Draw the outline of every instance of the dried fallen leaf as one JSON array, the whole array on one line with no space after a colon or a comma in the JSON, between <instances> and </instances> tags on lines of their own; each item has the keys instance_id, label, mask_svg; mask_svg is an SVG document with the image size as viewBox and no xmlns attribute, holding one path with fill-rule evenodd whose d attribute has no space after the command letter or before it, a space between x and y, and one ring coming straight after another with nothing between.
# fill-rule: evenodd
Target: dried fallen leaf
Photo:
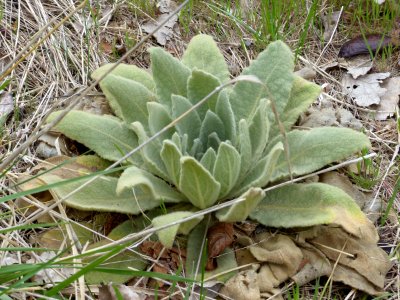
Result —
<instances>
[{"instance_id":1,"label":"dried fallen leaf","mask_svg":"<svg viewBox=\"0 0 400 300\"><path fill-rule=\"evenodd\" d=\"M385 275L389 271L391 264L386 253L376 245L377 240L374 235L369 237L365 236L361 239L350 235L341 229L327 226L314 227L312 231L306 231L299 234L301 240L306 240L321 251L332 263L338 262L338 266L344 266L356 274L362 276L362 282L354 283L355 276L349 276L348 281L344 278L340 278L344 283L356 288L363 286L362 290L372 294L377 295L374 291L382 291L384 284ZM368 284L368 288L364 287Z\"/></svg>"},{"instance_id":2,"label":"dried fallen leaf","mask_svg":"<svg viewBox=\"0 0 400 300\"><path fill-rule=\"evenodd\" d=\"M243 271L238 274L227 281L220 291L221 294L231 298L231 299L242 300L254 300L261 299L260 295L260 291L258 285L258 277L257 273L253 270L246 270L248 271Z\"/></svg>"},{"instance_id":3,"label":"dried fallen leaf","mask_svg":"<svg viewBox=\"0 0 400 300\"><path fill-rule=\"evenodd\" d=\"M380 98L386 93L386 89L381 87L380 85L382 81L390 76L390 73L375 73L362 76L357 79L353 79L351 75L345 74L342 80L342 84L344 91L350 95L354 100L357 105L364 107L369 106L373 104L379 104L381 100Z\"/></svg>"},{"instance_id":4,"label":"dried fallen leaf","mask_svg":"<svg viewBox=\"0 0 400 300\"><path fill-rule=\"evenodd\" d=\"M278 282L283 282L296 273L303 258L303 256L299 248L295 244L290 237L281 234L273 235L267 232L259 234L255 237L256 244L249 247L251 254L259 261L268 263L272 273Z\"/></svg>"},{"instance_id":5,"label":"dried fallen leaf","mask_svg":"<svg viewBox=\"0 0 400 300\"><path fill-rule=\"evenodd\" d=\"M68 149L66 140L64 136L58 133L51 132L47 132L38 138L38 143L36 149L36 153L39 157L44 158L48 158L59 155L72 155Z\"/></svg>"},{"instance_id":6,"label":"dried fallen leaf","mask_svg":"<svg viewBox=\"0 0 400 300\"><path fill-rule=\"evenodd\" d=\"M303 285L315 279L319 278L323 276L329 276L332 271L332 265L323 253L316 248L306 242L301 245L299 245L303 255L303 259L301 267L299 268L299 272L295 274L292 278L299 286Z\"/></svg>"},{"instance_id":7,"label":"dried fallen leaf","mask_svg":"<svg viewBox=\"0 0 400 300\"><path fill-rule=\"evenodd\" d=\"M400 77L395 77L387 79L381 86L386 89L386 92L381 98L380 104L377 108L377 113L375 117L376 120L385 120L389 117L392 117L395 113L396 109L399 105L400 91Z\"/></svg>"},{"instance_id":8,"label":"dried fallen leaf","mask_svg":"<svg viewBox=\"0 0 400 300\"><path fill-rule=\"evenodd\" d=\"M234 235L233 224L231 223L224 223L220 222L210 227L207 234L208 242L208 255L210 258L214 258L221 254L223 251L233 243L234 238L233 233Z\"/></svg>"},{"instance_id":9,"label":"dried fallen leaf","mask_svg":"<svg viewBox=\"0 0 400 300\"><path fill-rule=\"evenodd\" d=\"M339 59L339 62L338 66L342 68L346 69L348 74L352 75L353 78L356 79L361 76L365 75L371 70L373 66L373 62L369 56L360 56L355 58L347 59Z\"/></svg>"},{"instance_id":10,"label":"dried fallen leaf","mask_svg":"<svg viewBox=\"0 0 400 300\"><path fill-rule=\"evenodd\" d=\"M156 21L151 20L145 23L142 27L143 31L147 33L150 33L154 31L158 25L170 17L170 16L176 7L176 3L174 1L166 0L160 0L157 5L161 14ZM177 23L178 17L176 14L170 20L155 33L153 35L156 39L158 44L164 46L168 40L170 40L173 35L173 26Z\"/></svg>"}]
</instances>

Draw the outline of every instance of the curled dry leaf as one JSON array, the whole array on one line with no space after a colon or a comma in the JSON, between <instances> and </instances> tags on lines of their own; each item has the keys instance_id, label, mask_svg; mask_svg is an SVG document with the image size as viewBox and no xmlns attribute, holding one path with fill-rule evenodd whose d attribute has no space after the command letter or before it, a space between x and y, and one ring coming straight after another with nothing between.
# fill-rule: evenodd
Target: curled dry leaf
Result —
<instances>
[{"instance_id":1,"label":"curled dry leaf","mask_svg":"<svg viewBox=\"0 0 400 300\"><path fill-rule=\"evenodd\" d=\"M59 155L69 155L72 153L68 149L66 138L62 135L58 133L51 132L47 132L38 138L38 143L36 149L36 153L39 157L44 158L48 158Z\"/></svg>"},{"instance_id":2,"label":"curled dry leaf","mask_svg":"<svg viewBox=\"0 0 400 300\"><path fill-rule=\"evenodd\" d=\"M395 46L397 45L396 41L389 36L378 34L372 34L365 37L359 36L352 39L343 44L339 52L339 57L350 57L355 56L361 54L370 54L370 52L374 53L383 49L389 46Z\"/></svg>"},{"instance_id":3,"label":"curled dry leaf","mask_svg":"<svg viewBox=\"0 0 400 300\"><path fill-rule=\"evenodd\" d=\"M390 75L390 73L375 73L362 76L357 79L353 79L351 75L345 74L342 79L342 84L344 92L349 94L353 98L355 103L359 106L365 107L374 104L379 104L381 100L380 98L386 93L386 89L380 86L384 79L388 78Z\"/></svg>"},{"instance_id":4,"label":"curled dry leaf","mask_svg":"<svg viewBox=\"0 0 400 300\"><path fill-rule=\"evenodd\" d=\"M224 223L220 222L210 227L207 234L208 244L208 255L210 258L214 258L219 255L228 247L233 243L234 237L233 223Z\"/></svg>"},{"instance_id":5,"label":"curled dry leaf","mask_svg":"<svg viewBox=\"0 0 400 300\"><path fill-rule=\"evenodd\" d=\"M348 74L352 75L353 78L356 79L361 76L365 75L371 70L373 66L373 62L371 58L368 56L363 56L365 55L361 56L360 56L349 59L339 59L338 66L342 68L346 69Z\"/></svg>"}]
</instances>

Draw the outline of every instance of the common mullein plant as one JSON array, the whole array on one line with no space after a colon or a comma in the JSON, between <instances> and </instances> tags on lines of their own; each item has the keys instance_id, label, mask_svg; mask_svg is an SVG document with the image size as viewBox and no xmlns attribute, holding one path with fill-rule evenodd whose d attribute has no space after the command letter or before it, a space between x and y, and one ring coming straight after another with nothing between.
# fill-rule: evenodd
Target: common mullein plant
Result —
<instances>
[{"instance_id":1,"label":"common mullein plant","mask_svg":"<svg viewBox=\"0 0 400 300\"><path fill-rule=\"evenodd\" d=\"M289 184L266 192L262 189L266 186L315 171L326 165L343 159L370 146L368 138L361 133L345 128L322 127L305 130L292 130L296 120L319 95L320 87L294 74L294 55L282 41L272 42L242 73L233 85L227 64L213 39L207 35L197 35L192 39L180 60L158 47L150 48L151 68L147 70L131 65L120 64L110 72L111 64L100 67L91 75L95 80L106 74L100 85L115 115L96 115L83 111L73 110L56 126L56 130L88 147L103 159L115 162L142 143L148 143L122 163L127 167L119 176L103 176L78 192L78 197L66 199L66 204L79 209L138 214L165 205L168 212L152 218L152 224L157 227L192 215L197 211L230 199L241 198L245 200L215 212L215 219L224 222L236 222L250 218L268 226L287 228L332 223L342 226L347 232L360 236L360 227L370 223L349 195L338 188L320 183ZM158 238L166 247L171 247L177 234L187 234L202 220L201 216L158 232ZM148 140L207 96L207 100L154 140ZM81 183L57 188L62 196ZM91 200L96 193L102 196L96 201ZM53 119L58 113L54 113L49 119Z\"/></svg>"}]
</instances>

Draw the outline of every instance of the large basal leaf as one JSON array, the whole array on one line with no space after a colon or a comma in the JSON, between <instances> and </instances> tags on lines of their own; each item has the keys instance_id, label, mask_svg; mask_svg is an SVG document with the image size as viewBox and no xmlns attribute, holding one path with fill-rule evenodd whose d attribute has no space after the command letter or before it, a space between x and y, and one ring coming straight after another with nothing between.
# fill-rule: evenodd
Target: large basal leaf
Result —
<instances>
[{"instance_id":1,"label":"large basal leaf","mask_svg":"<svg viewBox=\"0 0 400 300\"><path fill-rule=\"evenodd\" d=\"M165 247L170 248L173 246L173 243L177 234L180 233L187 235L203 218L203 216L198 216L189 221L177 225L171 226L168 228L157 231L157 235L159 240ZM163 215L153 218L152 223L155 228L163 226L179 220L193 215L193 212L185 211L179 212L174 212Z\"/></svg>"},{"instance_id":2,"label":"large basal leaf","mask_svg":"<svg viewBox=\"0 0 400 300\"><path fill-rule=\"evenodd\" d=\"M317 85L302 78L298 76L295 76L290 94L289 100L282 114L280 114L280 120L284 125L285 129L288 130L293 126L298 119L301 114L306 111L309 106L313 103L321 92L321 88ZM279 134L279 130L278 126L275 122L273 127L271 130L271 138L272 138Z\"/></svg>"},{"instance_id":3,"label":"large basal leaf","mask_svg":"<svg viewBox=\"0 0 400 300\"><path fill-rule=\"evenodd\" d=\"M213 177L208 170L203 167L198 161L191 157L182 157L181 162L181 172L180 176L179 189L190 201L193 205L199 208L203 209L208 207L212 205L217 201L220 190L220 184Z\"/></svg>"},{"instance_id":4,"label":"large basal leaf","mask_svg":"<svg viewBox=\"0 0 400 300\"><path fill-rule=\"evenodd\" d=\"M71 139L75 140L96 152L100 156L111 161L115 161L119 159L125 154L138 146L138 140L134 132L125 124L118 119L114 117L106 115L101 116L81 111L72 110L53 128L62 133ZM135 155L128 160L135 164L140 164L141 160L139 155ZM51 114L47 120L48 123L60 113L56 112Z\"/></svg>"},{"instance_id":5,"label":"large basal leaf","mask_svg":"<svg viewBox=\"0 0 400 300\"><path fill-rule=\"evenodd\" d=\"M347 128L325 127L320 128L314 128L310 130L294 130L288 133L287 136L289 155L293 176L297 176L309 173L317 170L333 162L339 161L358 151L370 147L370 143L367 137L363 134ZM275 171L271 179L272 182L279 179L289 176L288 163L285 155L282 154L279 158Z\"/></svg>"},{"instance_id":6,"label":"large basal leaf","mask_svg":"<svg viewBox=\"0 0 400 300\"><path fill-rule=\"evenodd\" d=\"M191 75L188 81L188 88L187 95L189 100L193 105L197 103L212 92L221 84L218 78L210 74L200 70L193 70ZM203 119L208 109L215 112L215 107L218 97L218 92L209 98L206 103L200 106L197 110L201 119Z\"/></svg>"},{"instance_id":7,"label":"large basal leaf","mask_svg":"<svg viewBox=\"0 0 400 300\"><path fill-rule=\"evenodd\" d=\"M139 188L143 194L147 194L151 198L155 200L166 202L177 202L186 201L183 195L170 186L170 185L163 180L155 176L150 173L138 168L133 166L125 170L119 178L116 191L120 194L135 187L135 191Z\"/></svg>"},{"instance_id":8,"label":"large basal leaf","mask_svg":"<svg viewBox=\"0 0 400 300\"><path fill-rule=\"evenodd\" d=\"M95 80L99 79L102 76L107 73L120 77L135 81L145 86L149 90L154 93L156 92L155 84L151 75L147 70L138 67L134 65L123 64L119 64L113 71L109 73L109 70L116 64L110 63L102 66L94 71L90 76Z\"/></svg>"},{"instance_id":9,"label":"large basal leaf","mask_svg":"<svg viewBox=\"0 0 400 300\"><path fill-rule=\"evenodd\" d=\"M255 112L259 103L260 99L265 98L269 100L274 101L277 108L278 114L282 113L288 101L294 76L293 74L294 64L293 54L287 45L280 41L270 43L264 51L260 53L256 60L251 63L249 67L245 68L242 75L256 75L265 85L247 81L241 81L236 84L230 96L231 105L234 111L237 122L241 119L249 119Z\"/></svg>"},{"instance_id":10,"label":"large basal leaf","mask_svg":"<svg viewBox=\"0 0 400 300\"><path fill-rule=\"evenodd\" d=\"M157 92L159 98L159 102L168 106L171 107L171 94L186 96L187 94L187 81L190 75L190 69L183 65L180 61L164 50L160 48L152 48L149 50L151 57L151 68L154 80L156 84Z\"/></svg>"},{"instance_id":11,"label":"large basal leaf","mask_svg":"<svg viewBox=\"0 0 400 300\"><path fill-rule=\"evenodd\" d=\"M214 41L210 36L201 34L193 37L188 46L182 58L182 62L191 69L195 69L196 68L202 70L215 76L222 82L226 82L229 78L230 74L229 73L228 67L222 54Z\"/></svg>"},{"instance_id":12,"label":"large basal leaf","mask_svg":"<svg viewBox=\"0 0 400 300\"><path fill-rule=\"evenodd\" d=\"M234 147L223 141L219 146L213 170L213 175L216 181L218 181L221 185L219 197L221 199L225 197L229 193L236 183L238 179L240 172L240 155Z\"/></svg>"},{"instance_id":13,"label":"large basal leaf","mask_svg":"<svg viewBox=\"0 0 400 300\"><path fill-rule=\"evenodd\" d=\"M161 201L155 199L147 194L140 191L134 194L130 191L125 191L117 195L116 191L118 179L113 177L106 176L102 176L78 191L64 201L66 205L80 210L91 211L102 211L135 214L154 208L160 205ZM86 182L88 181L88 178L74 182L60 185L51 189L51 193L58 198L63 198L73 191L77 189ZM47 173L40 177L44 184L56 183L62 180L61 177Z\"/></svg>"},{"instance_id":14,"label":"large basal leaf","mask_svg":"<svg viewBox=\"0 0 400 300\"><path fill-rule=\"evenodd\" d=\"M373 224L367 219L353 199L342 190L333 186L321 183L312 183L308 184L293 184L272 190L266 193L266 196L250 215L251 218L266 226L290 228L295 227L304 227L322 224L336 224L342 226L344 230L358 237L362 238L375 239L370 235L376 235L376 231Z\"/></svg>"},{"instance_id":15,"label":"large basal leaf","mask_svg":"<svg viewBox=\"0 0 400 300\"><path fill-rule=\"evenodd\" d=\"M264 197L266 193L260 188L251 188L246 192L238 198L244 198L247 199L237 204L235 204L229 207L224 208L216 212L216 216L219 221L224 222L238 222L245 221L249 215L255 208Z\"/></svg>"},{"instance_id":16,"label":"large basal leaf","mask_svg":"<svg viewBox=\"0 0 400 300\"><path fill-rule=\"evenodd\" d=\"M144 270L148 263L149 262L139 254L137 250L129 249L107 260L104 264L98 267L105 268L127 270ZM148 221L145 217L141 216L134 219L126 221L114 228L107 237L112 240L118 240L123 238L132 233L138 232L148 226ZM134 275L114 273L105 273L96 271L92 271L85 274L85 281L89 284L100 284L106 282L111 282L115 284L122 284L134 277ZM111 240L103 239L96 243L89 245L87 249L91 249L107 245ZM83 260L87 263L91 262L93 258Z\"/></svg>"},{"instance_id":17,"label":"large basal leaf","mask_svg":"<svg viewBox=\"0 0 400 300\"><path fill-rule=\"evenodd\" d=\"M110 74L100 83L101 88L114 112L119 117L129 124L135 121L141 122L147 128L148 113L146 104L151 101L156 101L157 96L140 83L118 76Z\"/></svg>"},{"instance_id":18,"label":"large basal leaf","mask_svg":"<svg viewBox=\"0 0 400 300\"><path fill-rule=\"evenodd\" d=\"M164 139L162 148L160 154L162 160L163 160L165 167L172 182L174 184L178 187L181 168L180 161L182 154L176 144L169 140L165 140Z\"/></svg>"},{"instance_id":19,"label":"large basal leaf","mask_svg":"<svg viewBox=\"0 0 400 300\"><path fill-rule=\"evenodd\" d=\"M219 96L216 105L215 111L217 115L221 120L224 123L226 139L232 141L230 142L234 145L238 144L237 143L236 122L234 114L230 103L229 100L227 92L224 90L219 93Z\"/></svg>"},{"instance_id":20,"label":"large basal leaf","mask_svg":"<svg viewBox=\"0 0 400 300\"><path fill-rule=\"evenodd\" d=\"M191 147L193 140L199 136L201 124L201 120L199 116L197 111L192 111L175 125L175 126L180 135L188 134L189 147ZM172 117L175 119L193 107L191 103L187 98L180 96L172 95Z\"/></svg>"}]
</instances>

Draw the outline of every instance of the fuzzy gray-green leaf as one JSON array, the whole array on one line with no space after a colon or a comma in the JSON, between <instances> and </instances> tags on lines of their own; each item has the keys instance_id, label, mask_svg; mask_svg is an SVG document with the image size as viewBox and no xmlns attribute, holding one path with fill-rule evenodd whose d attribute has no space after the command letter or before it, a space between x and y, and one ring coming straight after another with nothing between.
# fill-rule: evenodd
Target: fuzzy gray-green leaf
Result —
<instances>
[{"instance_id":1,"label":"fuzzy gray-green leaf","mask_svg":"<svg viewBox=\"0 0 400 300\"><path fill-rule=\"evenodd\" d=\"M179 149L176 145L176 144L171 141L167 140L164 140L162 148L160 154L162 160L163 160L165 167L172 182L174 184L177 186L179 184L180 170L181 166L180 164L180 160L182 155Z\"/></svg>"},{"instance_id":2,"label":"fuzzy gray-green leaf","mask_svg":"<svg viewBox=\"0 0 400 300\"><path fill-rule=\"evenodd\" d=\"M197 112L198 111L191 111L188 115L178 122L175 126L180 135L188 134L189 147L193 146L192 145L192 141L199 136L200 129L201 125L201 120ZM187 98L176 95L172 95L172 117L175 119L187 111L193 106Z\"/></svg>"},{"instance_id":3,"label":"fuzzy gray-green leaf","mask_svg":"<svg viewBox=\"0 0 400 300\"><path fill-rule=\"evenodd\" d=\"M157 235L161 243L167 248L171 248L175 239L176 234L179 233L188 234L203 218L203 216L199 216L193 219L186 222L168 227L168 228L157 231ZM185 211L180 211L178 212L174 212L163 215L153 218L152 223L155 228L163 226L179 220L193 215L193 212Z\"/></svg>"},{"instance_id":4,"label":"fuzzy gray-green leaf","mask_svg":"<svg viewBox=\"0 0 400 300\"><path fill-rule=\"evenodd\" d=\"M209 147L202 157L200 161L201 164L211 173L213 172L216 159L217 155L214 149Z\"/></svg>"},{"instance_id":5,"label":"fuzzy gray-green leaf","mask_svg":"<svg viewBox=\"0 0 400 300\"><path fill-rule=\"evenodd\" d=\"M185 199L182 194L177 191L164 181L155 176L150 173L138 168L133 166L133 167L128 168L123 172L118 181L117 189L116 190L118 194L122 194L125 191L134 188L136 192L139 189L150 198L152 197L154 200L163 201L169 203L175 203L185 201Z\"/></svg>"},{"instance_id":6,"label":"fuzzy gray-green leaf","mask_svg":"<svg viewBox=\"0 0 400 300\"><path fill-rule=\"evenodd\" d=\"M213 75L200 70L193 70L191 75L188 81L188 91L187 93L189 101L194 105L200 101L209 94L214 91L216 87L220 86L220 82L217 77L213 76ZM197 110L201 119L203 119L208 109L214 111L215 107L218 97L218 93L214 93L204 104L200 106Z\"/></svg>"},{"instance_id":7,"label":"fuzzy gray-green leaf","mask_svg":"<svg viewBox=\"0 0 400 300\"><path fill-rule=\"evenodd\" d=\"M125 123L114 117L107 115L100 116L81 111L72 110L53 128L72 139L75 140L96 152L100 157L113 161L120 159L125 154L138 146L138 140L135 134ZM141 163L140 156L136 155L128 159L132 163L137 164ZM48 123L55 118L60 112L56 112L51 114L47 120Z\"/></svg>"},{"instance_id":8,"label":"fuzzy gray-green leaf","mask_svg":"<svg viewBox=\"0 0 400 300\"><path fill-rule=\"evenodd\" d=\"M209 135L214 132L216 132L220 140L223 141L225 140L225 127L220 118L213 112L209 110L208 110L204 119L201 125L200 132L200 138L203 144L203 145L207 145Z\"/></svg>"},{"instance_id":9,"label":"fuzzy gray-green leaf","mask_svg":"<svg viewBox=\"0 0 400 300\"><path fill-rule=\"evenodd\" d=\"M220 190L220 185L213 177L208 170L201 165L198 161L191 157L186 156L181 158L181 172L180 176L179 189L190 201L193 205L199 208L203 209L208 207L212 205L217 201Z\"/></svg>"},{"instance_id":10,"label":"fuzzy gray-green leaf","mask_svg":"<svg viewBox=\"0 0 400 300\"><path fill-rule=\"evenodd\" d=\"M100 83L102 90L106 96L109 103L116 115L122 119L128 124L137 121L141 122L147 129L147 124L148 114L146 106L148 102L156 100L156 96L144 86L138 82L121 77L110 74Z\"/></svg>"},{"instance_id":11,"label":"fuzzy gray-green leaf","mask_svg":"<svg viewBox=\"0 0 400 300\"><path fill-rule=\"evenodd\" d=\"M268 105L266 99L261 99L260 103L253 118L251 120L249 127L250 138L252 147L252 159L255 163L259 160L266 146L268 140L269 130L269 123L267 115L267 111Z\"/></svg>"},{"instance_id":12,"label":"fuzzy gray-green leaf","mask_svg":"<svg viewBox=\"0 0 400 300\"><path fill-rule=\"evenodd\" d=\"M249 172L245 177L243 181L238 185L232 193L233 196L237 196L243 193L252 187L265 187L270 181L276 167L277 161L281 155L283 151L283 144L279 142L275 145L267 155L257 162L257 163Z\"/></svg>"},{"instance_id":13,"label":"fuzzy gray-green leaf","mask_svg":"<svg viewBox=\"0 0 400 300\"><path fill-rule=\"evenodd\" d=\"M309 173L317 170L331 163L339 161L363 149L370 147L370 143L367 137L363 134L347 128L325 127L315 128L309 130L293 130L287 134L288 147L291 166L293 176L297 176ZM289 175L287 159L285 155L281 155L277 163L275 171L271 179L273 181L290 176Z\"/></svg>"},{"instance_id":14,"label":"fuzzy gray-green leaf","mask_svg":"<svg viewBox=\"0 0 400 300\"><path fill-rule=\"evenodd\" d=\"M188 46L182 58L182 62L191 69L195 69L195 68L206 71L208 73L212 74L218 78L222 82L226 82L229 78L230 74L229 73L228 67L222 54L218 48L211 36L205 35L198 35L193 37Z\"/></svg>"},{"instance_id":15,"label":"fuzzy gray-green leaf","mask_svg":"<svg viewBox=\"0 0 400 300\"><path fill-rule=\"evenodd\" d=\"M292 86L293 78L294 61L292 52L287 45L280 41L275 41L270 44L263 52L261 52L255 61L251 62L250 66L244 69L242 75L253 75L260 79L265 85L261 85L253 82L245 81L241 81L236 84L230 96L231 105L236 117L237 122L241 119L250 119L255 112L261 99L264 98L275 102L278 113L282 113L287 104Z\"/></svg>"},{"instance_id":16,"label":"fuzzy gray-green leaf","mask_svg":"<svg viewBox=\"0 0 400 300\"><path fill-rule=\"evenodd\" d=\"M241 182L244 178L251 166L252 160L252 153L251 142L248 124L246 120L242 119L240 121L238 125L239 131L238 147L241 157L241 170L239 178L239 182Z\"/></svg>"},{"instance_id":17,"label":"fuzzy gray-green leaf","mask_svg":"<svg viewBox=\"0 0 400 300\"><path fill-rule=\"evenodd\" d=\"M236 123L235 117L230 103L229 100L227 92L224 90L219 93L219 96L216 105L215 111L218 116L221 120L224 125L225 129L226 139L231 141L234 146L237 142Z\"/></svg>"},{"instance_id":18,"label":"fuzzy gray-green leaf","mask_svg":"<svg viewBox=\"0 0 400 300\"><path fill-rule=\"evenodd\" d=\"M260 188L251 188L238 198L245 198L245 200L241 202L217 211L216 214L217 219L221 222L240 222L245 221L250 213L260 202L265 196L265 192Z\"/></svg>"},{"instance_id":19,"label":"fuzzy gray-green leaf","mask_svg":"<svg viewBox=\"0 0 400 300\"><path fill-rule=\"evenodd\" d=\"M148 102L147 105L147 109L149 114L148 119L148 121L150 132L153 136L169 124L172 120L167 110L164 106L157 102ZM171 128L169 130L164 133L160 136L160 139L167 139L173 136L174 130L175 129Z\"/></svg>"},{"instance_id":20,"label":"fuzzy gray-green leaf","mask_svg":"<svg viewBox=\"0 0 400 300\"><path fill-rule=\"evenodd\" d=\"M138 67L134 65L120 64L111 72L108 71L116 64L110 63L105 65L104 65L97 69L92 73L91 77L96 80L102 76L107 73L120 77L131 80L135 81L143 85L149 90L154 93L156 92L155 84L151 75L147 70ZM108 74L105 78L106 79L108 78Z\"/></svg>"},{"instance_id":21,"label":"fuzzy gray-green leaf","mask_svg":"<svg viewBox=\"0 0 400 300\"><path fill-rule=\"evenodd\" d=\"M369 232L375 232L374 226L361 211L353 199L342 190L336 187L321 183L309 183L307 184L293 184L272 190L266 193L266 196L254 210L250 213L250 217L255 220L266 226L287 228L312 226L322 224L329 224L333 223L341 226L348 232L356 236L361 237Z\"/></svg>"},{"instance_id":22,"label":"fuzzy gray-green leaf","mask_svg":"<svg viewBox=\"0 0 400 300\"><path fill-rule=\"evenodd\" d=\"M316 100L322 89L317 85L302 78L298 76L295 76L288 103L280 117L281 122L283 123L286 130L290 130L295 123L298 119L301 113L305 112L310 105ZM275 123L271 130L271 139L279 134L279 129L277 124Z\"/></svg>"},{"instance_id":23,"label":"fuzzy gray-green leaf","mask_svg":"<svg viewBox=\"0 0 400 300\"><path fill-rule=\"evenodd\" d=\"M169 179L163 162L160 156L160 152L161 144L159 140L154 140L147 142L148 138L149 139L142 124L138 122L131 123L132 130L134 130L138 137L140 144L146 143L146 145L140 149L140 153L142 154L143 160L145 164L144 166L149 172L154 174L166 180Z\"/></svg>"},{"instance_id":24,"label":"fuzzy gray-green leaf","mask_svg":"<svg viewBox=\"0 0 400 300\"><path fill-rule=\"evenodd\" d=\"M225 142L222 142L219 147L214 166L213 173L215 180L219 182L221 186L219 198L221 199L225 197L231 190L235 185L238 179L240 172L240 155L236 149L231 145Z\"/></svg>"},{"instance_id":25,"label":"fuzzy gray-green leaf","mask_svg":"<svg viewBox=\"0 0 400 300\"><path fill-rule=\"evenodd\" d=\"M155 46L149 50L151 58L151 68L154 80L156 84L157 92L159 98L159 102L168 106L171 107L171 94L186 96L187 94L187 81L190 75L190 69L183 65L180 61L164 50Z\"/></svg>"},{"instance_id":26,"label":"fuzzy gray-green leaf","mask_svg":"<svg viewBox=\"0 0 400 300\"><path fill-rule=\"evenodd\" d=\"M137 214L143 211L158 207L161 203L161 201L155 199L147 194L139 190L134 194L130 191L124 191L117 196L116 190L118 179L110 176L102 176L69 197L64 200L64 203L69 206L80 210L91 211L98 211L115 212L127 214ZM59 198L63 198L73 191L81 187L88 179L57 186L53 190ZM46 174L45 179L47 183L53 183L58 182L62 179L57 176Z\"/></svg>"}]
</instances>

